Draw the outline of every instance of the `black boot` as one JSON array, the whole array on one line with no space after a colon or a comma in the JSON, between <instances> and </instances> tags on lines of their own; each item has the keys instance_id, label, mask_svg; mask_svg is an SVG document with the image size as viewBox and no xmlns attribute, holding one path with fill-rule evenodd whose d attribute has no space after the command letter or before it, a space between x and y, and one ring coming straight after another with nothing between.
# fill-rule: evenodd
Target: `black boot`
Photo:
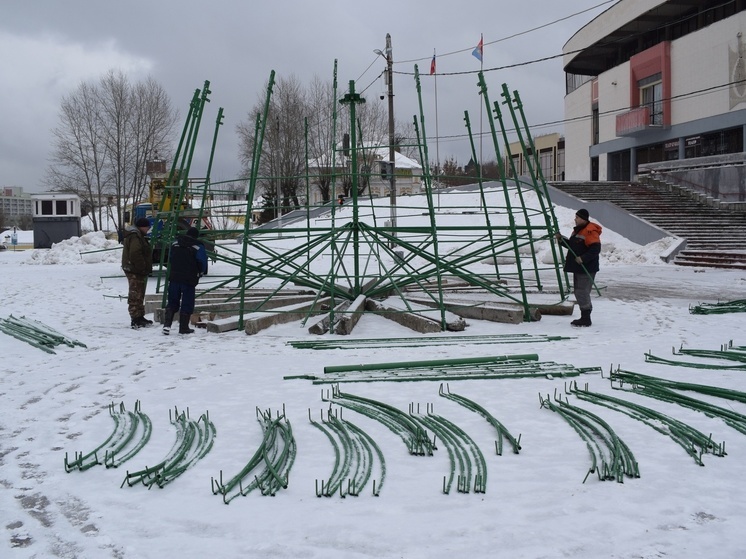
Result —
<instances>
[{"instance_id":1,"label":"black boot","mask_svg":"<svg viewBox=\"0 0 746 559\"><path fill-rule=\"evenodd\" d=\"M152 321L147 320L143 317L139 317L131 320L131 328L136 329L147 327L151 325L152 325Z\"/></svg>"},{"instance_id":2,"label":"black boot","mask_svg":"<svg viewBox=\"0 0 746 559\"><path fill-rule=\"evenodd\" d=\"M174 313L173 309L169 308L166 308L164 318L163 326L162 331L164 335L169 335L173 319Z\"/></svg>"},{"instance_id":3,"label":"black boot","mask_svg":"<svg viewBox=\"0 0 746 559\"><path fill-rule=\"evenodd\" d=\"M179 322L179 334L190 334L195 331L189 327L189 323L191 314L180 313Z\"/></svg>"},{"instance_id":4,"label":"black boot","mask_svg":"<svg viewBox=\"0 0 746 559\"><path fill-rule=\"evenodd\" d=\"M591 318L590 318L592 310L581 310L581 317L571 322L571 325L577 327L588 327L592 325Z\"/></svg>"}]
</instances>

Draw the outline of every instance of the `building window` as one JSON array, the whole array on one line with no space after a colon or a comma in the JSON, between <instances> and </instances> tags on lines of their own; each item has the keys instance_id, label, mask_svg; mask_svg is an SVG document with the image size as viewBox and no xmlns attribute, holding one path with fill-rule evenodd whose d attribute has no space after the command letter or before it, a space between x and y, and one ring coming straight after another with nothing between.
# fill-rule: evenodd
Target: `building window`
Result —
<instances>
[{"instance_id":1,"label":"building window","mask_svg":"<svg viewBox=\"0 0 746 559\"><path fill-rule=\"evenodd\" d=\"M592 118L591 122L592 130L592 145L597 145L599 142L600 127L599 122L599 114L598 105L594 105L592 109Z\"/></svg>"},{"instance_id":2,"label":"building window","mask_svg":"<svg viewBox=\"0 0 746 559\"><path fill-rule=\"evenodd\" d=\"M679 139L664 142L664 160L667 161L678 160L679 150Z\"/></svg>"},{"instance_id":3,"label":"building window","mask_svg":"<svg viewBox=\"0 0 746 559\"><path fill-rule=\"evenodd\" d=\"M51 200L42 200L41 203L41 215L53 215L53 201Z\"/></svg>"},{"instance_id":4,"label":"building window","mask_svg":"<svg viewBox=\"0 0 746 559\"><path fill-rule=\"evenodd\" d=\"M594 79L595 76L582 75L569 73L566 73L566 95L571 93L586 83Z\"/></svg>"},{"instance_id":5,"label":"building window","mask_svg":"<svg viewBox=\"0 0 746 559\"><path fill-rule=\"evenodd\" d=\"M685 144L685 158L701 157L728 154L731 153L738 153L743 151L743 135L741 127L734 129L724 130L704 135L699 135L687 138Z\"/></svg>"},{"instance_id":6,"label":"building window","mask_svg":"<svg viewBox=\"0 0 746 559\"><path fill-rule=\"evenodd\" d=\"M540 166L543 177L548 180L556 180L554 169L554 152L553 148L548 148L540 151Z\"/></svg>"},{"instance_id":7,"label":"building window","mask_svg":"<svg viewBox=\"0 0 746 559\"><path fill-rule=\"evenodd\" d=\"M650 118L649 125L661 126L663 123L663 86L661 72L638 81L638 86L640 90L640 102L641 106L647 106L650 111Z\"/></svg>"}]
</instances>

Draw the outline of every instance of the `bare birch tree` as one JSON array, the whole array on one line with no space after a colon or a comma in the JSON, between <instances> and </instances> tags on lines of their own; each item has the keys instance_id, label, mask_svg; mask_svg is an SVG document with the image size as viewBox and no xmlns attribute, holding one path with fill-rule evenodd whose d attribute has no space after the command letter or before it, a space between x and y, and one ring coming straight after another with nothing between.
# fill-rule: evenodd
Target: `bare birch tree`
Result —
<instances>
[{"instance_id":1,"label":"bare birch tree","mask_svg":"<svg viewBox=\"0 0 746 559\"><path fill-rule=\"evenodd\" d=\"M97 84L83 83L61 102L60 125L53 130L54 140L52 158L45 182L51 189L75 193L85 200L93 215L94 229L99 229L95 210L111 196L117 203L117 227L123 230L125 209L129 203L134 204L147 198L146 162L158 155L163 158L172 151L173 135L178 112L172 108L170 100L161 86L150 78L133 85L122 72L109 71Z\"/></svg>"}]
</instances>

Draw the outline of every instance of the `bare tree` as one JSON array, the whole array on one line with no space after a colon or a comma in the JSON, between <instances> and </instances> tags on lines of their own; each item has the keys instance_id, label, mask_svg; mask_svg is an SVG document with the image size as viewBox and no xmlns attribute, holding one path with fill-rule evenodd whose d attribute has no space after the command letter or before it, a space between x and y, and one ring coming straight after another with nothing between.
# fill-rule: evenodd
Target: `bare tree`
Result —
<instances>
[{"instance_id":1,"label":"bare tree","mask_svg":"<svg viewBox=\"0 0 746 559\"><path fill-rule=\"evenodd\" d=\"M309 136L308 140L309 150L309 158L314 167L313 172L312 184L319 191L322 203L327 203L332 199L331 185L336 166L340 166L344 154L336 152L338 141L335 134L334 109L336 101L333 97L333 84L322 80L315 75L309 87L308 98L308 108Z\"/></svg>"},{"instance_id":2,"label":"bare tree","mask_svg":"<svg viewBox=\"0 0 746 559\"><path fill-rule=\"evenodd\" d=\"M101 116L101 105L96 86L82 82L74 93L62 99L60 110L60 125L52 131L54 139L52 162L47 172L46 183L52 190L75 193L83 199L83 205L88 207L101 199L108 189L110 176L106 166L107 158L107 146L103 138L103 122ZM95 231L99 229L95 211L90 213Z\"/></svg>"},{"instance_id":3,"label":"bare tree","mask_svg":"<svg viewBox=\"0 0 746 559\"><path fill-rule=\"evenodd\" d=\"M170 100L161 86L150 78L133 85L122 72L109 71L97 84L81 83L77 90L63 99L60 112L60 125L52 131L55 138L51 164L48 169L45 182L51 189L79 194L90 209L94 230L98 230L97 209L110 196L117 200L117 227L123 229L126 204L136 203L146 197L146 161L155 157L155 153L166 154L170 152L178 112L172 108Z\"/></svg>"},{"instance_id":4,"label":"bare tree","mask_svg":"<svg viewBox=\"0 0 746 559\"><path fill-rule=\"evenodd\" d=\"M337 194L350 195L352 184L351 156L342 147L344 135L352 136L349 105L340 103L334 95L333 84L314 77L308 88L304 88L295 76L276 82L273 90L258 173L260 180L260 193L275 200L279 187L282 208L298 208L300 187L304 184L306 140L304 122L308 121L308 158L313 167L310 181L319 192L324 203L329 202L332 196L331 188L335 175L339 180L335 187ZM358 195L366 191L375 161L381 157L381 149L388 153L388 115L386 105L371 97L367 102L356 104L356 132L357 145L349 148L357 149ZM265 101L262 97L253 107L249 117L238 125L239 150L245 173L249 175L256 132L256 115L262 112ZM405 125L399 137L403 138L409 130ZM337 97L343 97L344 92L337 92Z\"/></svg>"},{"instance_id":5,"label":"bare tree","mask_svg":"<svg viewBox=\"0 0 746 559\"><path fill-rule=\"evenodd\" d=\"M259 187L261 193L275 200L275 208L282 208L284 213L300 206L298 192L306 170L303 119L306 108L305 93L297 77L291 75L289 78L281 78L275 83L270 103L261 155L257 172L260 182ZM239 123L237 129L240 145L240 156L245 168L245 174L249 176L255 139L256 121L250 117L247 121ZM264 106L264 99L259 99L250 114L260 115Z\"/></svg>"}]
</instances>

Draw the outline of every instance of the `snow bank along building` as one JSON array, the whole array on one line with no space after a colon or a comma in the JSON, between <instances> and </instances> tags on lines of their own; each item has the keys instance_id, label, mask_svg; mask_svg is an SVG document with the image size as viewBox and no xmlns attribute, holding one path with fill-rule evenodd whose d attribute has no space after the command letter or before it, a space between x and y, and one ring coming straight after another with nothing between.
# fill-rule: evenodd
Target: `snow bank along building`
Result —
<instances>
[{"instance_id":1,"label":"snow bank along building","mask_svg":"<svg viewBox=\"0 0 746 559\"><path fill-rule=\"evenodd\" d=\"M564 46L563 53L566 78L565 115L565 171L567 180L618 181L635 180L638 174L653 171L673 173L692 187L697 187L720 199L745 200L746 88L746 0L621 0L579 30Z\"/></svg>"}]
</instances>

